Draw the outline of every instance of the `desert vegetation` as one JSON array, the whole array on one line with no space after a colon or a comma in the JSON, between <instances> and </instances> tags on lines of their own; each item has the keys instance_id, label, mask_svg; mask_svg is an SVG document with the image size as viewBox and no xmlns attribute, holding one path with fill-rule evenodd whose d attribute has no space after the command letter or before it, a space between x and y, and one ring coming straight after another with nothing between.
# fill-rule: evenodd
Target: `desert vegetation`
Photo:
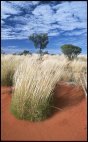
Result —
<instances>
[{"instance_id":1,"label":"desert vegetation","mask_svg":"<svg viewBox=\"0 0 88 142\"><path fill-rule=\"evenodd\" d=\"M86 95L87 95L87 79L86 81L87 75L87 62L85 57L78 57L78 55L82 52L81 48L70 44L68 44L61 46L61 49L63 54L61 55L57 55L43 54L43 50L47 45L49 41L48 40L48 36L49 35L41 33L43 34L34 34L30 36L29 35L29 40L31 40L34 44L35 48L39 48L39 54L33 54L28 51L24 50L23 52L18 55L8 55L2 54L1 59L1 82L2 86L13 86L14 89L12 97L11 107L11 111L17 118L22 119L28 119L34 121L42 120L46 118L51 115L53 110L54 104L54 89L57 83L61 81L66 82L73 83L82 87Z\"/></svg>"},{"instance_id":2,"label":"desert vegetation","mask_svg":"<svg viewBox=\"0 0 88 142\"><path fill-rule=\"evenodd\" d=\"M1 113L1 137L2 141L87 141L87 74L87 5L86 1L26 1L1 1Z\"/></svg>"},{"instance_id":3,"label":"desert vegetation","mask_svg":"<svg viewBox=\"0 0 88 142\"><path fill-rule=\"evenodd\" d=\"M42 59L42 52L43 54L42 50L45 48L46 48L47 45L49 41L48 42L48 37L47 33L42 33L40 34L33 34L29 36L29 40L31 40L34 44L35 48L38 48L39 50L40 59Z\"/></svg>"},{"instance_id":4,"label":"desert vegetation","mask_svg":"<svg viewBox=\"0 0 88 142\"><path fill-rule=\"evenodd\" d=\"M77 56L81 53L82 49L80 47L72 45L73 44L66 44L62 46L61 45L61 49L65 56L68 57L69 60L73 60L73 59L77 58Z\"/></svg>"},{"instance_id":5,"label":"desert vegetation","mask_svg":"<svg viewBox=\"0 0 88 142\"><path fill-rule=\"evenodd\" d=\"M57 81L59 81L61 77L64 67L64 61L63 64L59 64L58 62L52 60L42 61L44 62L37 61L34 59L26 59L19 67L16 72L14 76L15 88L15 89L12 102L12 112L13 112L18 116L21 118L28 118L31 120L40 120L46 118L50 113L52 103L53 99L52 100L53 94L53 90ZM24 77L25 74L25 79Z\"/></svg>"},{"instance_id":6,"label":"desert vegetation","mask_svg":"<svg viewBox=\"0 0 88 142\"><path fill-rule=\"evenodd\" d=\"M84 56L85 60L80 57L76 59L72 60L68 60L64 55L44 55L42 56L42 60L40 60L40 55L38 54L33 54L31 55L22 56L16 55L2 55L1 58L1 80L2 86L13 86L14 89L12 97L11 107L11 111L17 118L22 119L28 119L34 121L42 120L46 118L52 114L52 106L54 106L54 102L53 91L55 86L59 81L63 81L76 84L77 85L81 85L83 88L86 95L87 87L87 82L86 78L87 72L87 67L86 56L85 58Z\"/></svg>"},{"instance_id":7,"label":"desert vegetation","mask_svg":"<svg viewBox=\"0 0 88 142\"><path fill-rule=\"evenodd\" d=\"M16 55L15 57L12 55L1 55L1 82L2 86L12 86L13 84L13 76L15 72L16 68L21 61L22 61L24 57L23 56L21 57Z\"/></svg>"}]
</instances>

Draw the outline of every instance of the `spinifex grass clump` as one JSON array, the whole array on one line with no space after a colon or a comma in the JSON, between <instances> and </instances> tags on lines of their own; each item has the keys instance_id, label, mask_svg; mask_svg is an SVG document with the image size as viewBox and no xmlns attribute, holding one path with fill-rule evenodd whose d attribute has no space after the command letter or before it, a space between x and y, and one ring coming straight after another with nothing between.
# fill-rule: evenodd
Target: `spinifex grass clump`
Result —
<instances>
[{"instance_id":1,"label":"spinifex grass clump","mask_svg":"<svg viewBox=\"0 0 88 142\"><path fill-rule=\"evenodd\" d=\"M12 84L12 82L14 71L15 70L12 56L6 56L8 57L5 56L1 58L1 85L6 86L11 86Z\"/></svg>"},{"instance_id":2,"label":"spinifex grass clump","mask_svg":"<svg viewBox=\"0 0 88 142\"><path fill-rule=\"evenodd\" d=\"M21 62L24 58L24 56L21 56L21 57L17 55L2 55L1 58L1 85L4 86L12 86L13 84L13 76L17 67Z\"/></svg>"},{"instance_id":3,"label":"spinifex grass clump","mask_svg":"<svg viewBox=\"0 0 88 142\"><path fill-rule=\"evenodd\" d=\"M63 73L62 80L65 81L72 82L76 83L76 81L78 85L80 81L80 73L85 73L87 68L87 63L83 61L78 60L74 60L72 61L68 61L66 65L65 64L65 69Z\"/></svg>"},{"instance_id":4,"label":"spinifex grass clump","mask_svg":"<svg viewBox=\"0 0 88 142\"><path fill-rule=\"evenodd\" d=\"M15 89L12 97L11 110L12 112L17 118L22 119L28 119L34 121L42 120L48 117L52 112L53 98L53 90L55 86L56 83L60 80L64 67L63 65L64 63L61 65L60 66L58 62L51 60L49 60L41 62L39 60L29 59L25 59L23 63L20 65L15 74L14 79L14 87Z\"/></svg>"}]
</instances>

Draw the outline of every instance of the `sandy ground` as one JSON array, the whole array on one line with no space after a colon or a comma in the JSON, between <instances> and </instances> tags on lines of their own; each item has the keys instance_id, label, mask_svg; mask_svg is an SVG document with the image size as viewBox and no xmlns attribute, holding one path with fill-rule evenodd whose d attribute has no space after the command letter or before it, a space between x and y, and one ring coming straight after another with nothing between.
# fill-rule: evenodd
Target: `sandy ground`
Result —
<instances>
[{"instance_id":1,"label":"sandy ground","mask_svg":"<svg viewBox=\"0 0 88 142\"><path fill-rule=\"evenodd\" d=\"M49 118L44 121L40 122L32 122L23 120L19 120L14 117L10 112L11 95L12 89L11 87L2 87L1 102L1 139L4 140L22 140L26 141L37 140L43 140L48 141L46 140L53 141L53 140L60 141L87 141L87 131L86 108L86 101L85 96L83 92L79 87L75 87L74 85L70 85L70 86L67 84L61 83L57 85L55 89L56 103L56 107L58 107L62 109L63 110L60 110L56 109L55 113Z\"/></svg>"}]
</instances>

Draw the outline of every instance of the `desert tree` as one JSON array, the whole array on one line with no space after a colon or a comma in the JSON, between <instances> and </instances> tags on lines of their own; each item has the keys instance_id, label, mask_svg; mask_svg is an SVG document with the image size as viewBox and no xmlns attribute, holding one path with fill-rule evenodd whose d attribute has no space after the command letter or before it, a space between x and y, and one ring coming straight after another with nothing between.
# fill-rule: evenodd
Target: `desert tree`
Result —
<instances>
[{"instance_id":1,"label":"desert tree","mask_svg":"<svg viewBox=\"0 0 88 142\"><path fill-rule=\"evenodd\" d=\"M73 60L73 59L77 58L77 57L82 51L82 49L80 47L72 45L73 44L66 44L62 46L61 45L61 49L65 56L67 56L69 60Z\"/></svg>"},{"instance_id":2,"label":"desert tree","mask_svg":"<svg viewBox=\"0 0 88 142\"><path fill-rule=\"evenodd\" d=\"M29 36L29 40L31 40L34 44L35 48L39 48L40 57L42 55L42 51L45 47L46 48L47 45L49 41L48 40L48 35L45 33L41 33L39 34L33 34Z\"/></svg>"}]
</instances>

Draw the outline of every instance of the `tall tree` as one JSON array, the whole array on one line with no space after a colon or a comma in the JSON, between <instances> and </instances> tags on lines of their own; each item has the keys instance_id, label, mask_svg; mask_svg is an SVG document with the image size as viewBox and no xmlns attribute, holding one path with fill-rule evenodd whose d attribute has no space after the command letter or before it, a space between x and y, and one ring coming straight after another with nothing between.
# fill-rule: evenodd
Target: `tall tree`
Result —
<instances>
[{"instance_id":1,"label":"tall tree","mask_svg":"<svg viewBox=\"0 0 88 142\"><path fill-rule=\"evenodd\" d=\"M62 46L61 45L61 49L65 56L67 56L69 60L71 60L75 58L77 58L77 57L82 51L82 49L80 47L72 45L73 44L66 44Z\"/></svg>"},{"instance_id":2,"label":"tall tree","mask_svg":"<svg viewBox=\"0 0 88 142\"><path fill-rule=\"evenodd\" d=\"M31 34L33 35L29 36L29 40L31 40L34 44L35 48L39 48L40 57L42 54L42 49L46 48L47 45L49 41L48 40L48 35L46 33L42 33L40 34Z\"/></svg>"}]
</instances>

